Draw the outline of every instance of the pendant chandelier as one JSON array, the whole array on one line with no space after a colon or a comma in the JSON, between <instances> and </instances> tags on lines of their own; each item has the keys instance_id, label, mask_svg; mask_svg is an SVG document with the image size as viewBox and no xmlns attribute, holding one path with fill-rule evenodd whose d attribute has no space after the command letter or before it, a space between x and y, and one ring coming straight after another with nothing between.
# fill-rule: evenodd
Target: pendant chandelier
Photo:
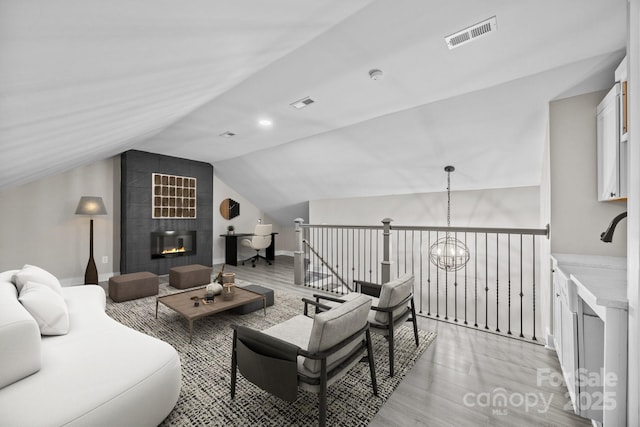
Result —
<instances>
[{"instance_id":1,"label":"pendant chandelier","mask_svg":"<svg viewBox=\"0 0 640 427\"><path fill-rule=\"evenodd\" d=\"M470 258L470 254L468 249L464 243L458 240L447 229L445 237L439 239L430 247L429 254L431 262L440 269L447 271L457 271L466 265ZM456 169L452 166L446 166L444 169L447 174L447 227L450 227L450 212L451 208L450 185L450 173Z\"/></svg>"}]
</instances>

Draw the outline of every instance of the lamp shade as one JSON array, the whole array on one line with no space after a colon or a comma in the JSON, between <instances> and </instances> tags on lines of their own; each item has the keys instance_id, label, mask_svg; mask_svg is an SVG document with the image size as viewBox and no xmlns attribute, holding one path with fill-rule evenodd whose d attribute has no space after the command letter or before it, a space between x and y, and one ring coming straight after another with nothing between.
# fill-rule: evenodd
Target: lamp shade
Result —
<instances>
[{"instance_id":1,"label":"lamp shade","mask_svg":"<svg viewBox=\"0 0 640 427\"><path fill-rule=\"evenodd\" d=\"M75 214L82 215L106 215L107 213L106 208L101 197L93 196L82 196L78 204Z\"/></svg>"}]
</instances>

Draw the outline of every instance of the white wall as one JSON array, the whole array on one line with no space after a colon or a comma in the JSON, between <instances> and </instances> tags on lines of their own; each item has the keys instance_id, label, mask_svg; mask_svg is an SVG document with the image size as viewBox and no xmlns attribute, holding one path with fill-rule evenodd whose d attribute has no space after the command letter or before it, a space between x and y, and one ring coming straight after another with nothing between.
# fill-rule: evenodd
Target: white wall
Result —
<instances>
[{"instance_id":1,"label":"white wall","mask_svg":"<svg viewBox=\"0 0 640 427\"><path fill-rule=\"evenodd\" d=\"M309 221L304 221L312 224L381 225L381 219L388 217L393 219L392 225L426 225L439 226L446 225L447 199L446 192L339 199L330 199L311 201L309 207ZM539 187L519 187L513 188L451 192L451 226L538 228L540 224ZM455 188L455 172L451 174L452 188ZM446 188L446 175L443 171L443 188Z\"/></svg>"},{"instance_id":2,"label":"white wall","mask_svg":"<svg viewBox=\"0 0 640 427\"><path fill-rule=\"evenodd\" d=\"M20 268L25 264L38 265L56 275L65 285L82 284L89 254L89 218L74 214L79 198L84 195L102 196L109 215L94 217L94 256L100 280L104 281L113 275L119 273L120 255L120 156L115 156L95 163L17 187L0 192L1 219L0 224L0 271ZM233 224L238 232L251 232L260 217L265 224L273 221L250 202L216 177L214 168L214 232L213 263L224 263L224 240L218 236L225 233L227 225ZM294 248L293 218L291 227L283 227L274 222L274 231L279 233L276 238L276 254L290 255ZM228 196L241 203L241 216L228 221L221 217L219 209L220 202ZM239 256L251 257L252 251L239 251ZM108 256L108 263L102 263L102 256Z\"/></svg>"},{"instance_id":3,"label":"white wall","mask_svg":"<svg viewBox=\"0 0 640 427\"><path fill-rule=\"evenodd\" d=\"M629 74L629 153L630 161L629 176L628 229L628 260L627 264L629 312L628 390L628 412L627 425L632 426L640 426L640 274L640 145L640 88L640 0L629 0L629 10L628 58Z\"/></svg>"},{"instance_id":4,"label":"white wall","mask_svg":"<svg viewBox=\"0 0 640 427\"><path fill-rule=\"evenodd\" d=\"M486 236L482 233L468 236L472 257L466 269L461 270L458 277L450 273L448 278L440 270L429 268L429 262L425 252L436 237L422 236L414 237L400 233L392 237L391 272L392 278L404 272L412 272L416 277L416 284L420 289L416 303L425 313L435 308L438 300L441 316L448 310L451 317L456 316L453 282L458 281L460 294L457 298L457 314L462 317L466 306L463 294L468 285L469 319L475 319L477 313L478 323L488 321L490 327L496 327L496 290L500 300L499 324L503 331L509 320L507 300L511 298L511 321L519 326L520 300L517 296L520 276L524 278L523 319L523 330L526 337L531 338L533 320L531 307L533 302L532 283L533 271L531 237L525 237L523 249L524 261L521 270L519 262L519 239L512 239L510 245L505 235L500 238L500 248L497 252L495 235ZM381 225L381 220L387 216L393 219L392 226L446 226L447 192L433 193L310 201L310 223L336 225ZM452 203L451 226L511 228L545 228L540 222L540 191L538 186L470 191L454 191L451 195ZM349 255L340 254L340 249L323 250L325 259L334 259L349 263ZM546 327L543 316L537 316L536 333L538 341L545 338L543 332ZM536 268L536 309L540 312L540 297L539 286L540 270ZM356 270L374 271L373 276L378 277L375 271L379 266L361 266L361 260L355 260ZM350 265L346 269L346 280L350 280ZM498 251L500 259L498 273L496 269ZM538 242L535 257L540 260ZM476 237L479 241L478 250L474 250ZM447 279L449 286L448 303L446 295ZM536 238L537 242L547 239L541 236ZM511 254L511 264L508 263L507 253ZM485 240L490 242L485 253ZM485 282L490 291L485 295ZM452 174L452 187L456 180ZM373 252L381 254L381 249ZM356 278L370 280L360 276ZM485 300L489 302L486 309Z\"/></svg>"},{"instance_id":5,"label":"white wall","mask_svg":"<svg viewBox=\"0 0 640 427\"><path fill-rule=\"evenodd\" d=\"M597 202L596 123L596 107L608 91L600 91L556 101L550 102L550 130L551 234L551 252L617 256L626 256L626 243L627 221L622 221L616 229L612 243L603 243L599 237L616 215L626 210L626 202Z\"/></svg>"},{"instance_id":6,"label":"white wall","mask_svg":"<svg viewBox=\"0 0 640 427\"><path fill-rule=\"evenodd\" d=\"M626 241L627 221L622 221L617 227L612 243L604 243L599 239L600 233L604 231L615 216L626 209L626 202L597 202L596 107L608 91L605 90L554 101L549 104L549 131L545 147L541 184L541 221L550 223L550 239L541 246L541 258L548 261L550 253L572 253L598 255L626 256ZM551 271L549 262L542 262L541 267L541 308L547 328L544 332L547 338L551 333Z\"/></svg>"},{"instance_id":7,"label":"white wall","mask_svg":"<svg viewBox=\"0 0 640 427\"><path fill-rule=\"evenodd\" d=\"M640 80L639 51L638 36L640 24L640 6L636 0L631 0L631 27L628 58L630 66L629 119L629 202L597 202L596 129L596 106L606 94L606 90L551 102L550 110L551 252L620 256L628 256L629 337L628 404L628 425L637 425L640 418L638 403L639 387L639 338L640 322L638 314L639 300L638 296L640 239L639 235L640 209L639 205L640 195L640 151L634 143L640 123L637 112L640 108L640 96L634 82ZM616 227L612 243L602 243L598 236L618 213L625 211L628 207L630 216Z\"/></svg>"},{"instance_id":8,"label":"white wall","mask_svg":"<svg viewBox=\"0 0 640 427\"><path fill-rule=\"evenodd\" d=\"M236 233L252 233L259 219L262 219L262 223L269 223L273 224L273 231L277 233L275 240L276 246L276 255L292 255L293 247L293 218L291 222L291 227L283 227L271 219L266 214L244 197L216 176L214 167L213 201L214 205L213 244L213 264L219 264L224 263L225 255L225 239L219 235L226 234L228 225L234 225ZM230 220L223 218L220 212L220 204L225 198L230 198L240 203L240 215ZM255 254L254 250L238 245L238 260L248 258Z\"/></svg>"},{"instance_id":9,"label":"white wall","mask_svg":"<svg viewBox=\"0 0 640 427\"><path fill-rule=\"evenodd\" d=\"M89 217L74 214L81 196L99 196L103 198L108 214L94 217L94 256L100 280L105 280L119 270L120 232L119 228L120 218L119 196L120 162L118 156L0 192L0 208L1 212L0 231L0 271L20 268L25 264L37 265L49 271L60 279L65 284L82 284L89 255ZM102 262L103 255L109 258L107 263Z\"/></svg>"},{"instance_id":10,"label":"white wall","mask_svg":"<svg viewBox=\"0 0 640 427\"><path fill-rule=\"evenodd\" d=\"M540 297L541 309L541 313L543 317L543 324L545 324L544 337L547 345L554 345L551 339L553 324L552 307L553 295L550 258L551 250L550 239L546 239L541 242L540 251L540 277L541 293ZM541 224L551 224L551 181L550 158L550 138L549 129L547 126L547 133L544 145L543 165L541 173L540 198L540 218Z\"/></svg>"}]
</instances>

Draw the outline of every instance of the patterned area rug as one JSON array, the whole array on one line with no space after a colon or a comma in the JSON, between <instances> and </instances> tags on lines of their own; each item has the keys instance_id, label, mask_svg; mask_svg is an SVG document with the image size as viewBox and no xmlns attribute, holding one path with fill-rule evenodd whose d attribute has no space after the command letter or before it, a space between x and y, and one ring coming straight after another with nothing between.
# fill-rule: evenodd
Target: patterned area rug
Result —
<instances>
[{"instance_id":1,"label":"patterned area rug","mask_svg":"<svg viewBox=\"0 0 640 427\"><path fill-rule=\"evenodd\" d=\"M107 302L107 314L127 326L170 343L179 353L182 364L182 387L179 399L174 409L164 421L162 426L289 426L318 425L318 396L300 389L296 402L289 403L273 396L245 380L239 372L235 400L230 399L230 377L232 334L231 324L239 324L261 330L302 313L303 305L301 298L275 290L275 305L267 308L266 318L263 310L244 315L222 313L194 321L193 343L189 343L188 322L170 309L160 304L157 320L155 317L155 296L119 303ZM393 378L389 377L387 343L383 337L372 334L379 396L375 397L372 393L369 370L366 363L359 363L348 375L328 388L328 426L366 426L435 337L434 333L419 330L420 346L416 348L411 325L407 324L396 331L395 374ZM173 293L175 289L161 283L160 294Z\"/></svg>"}]
</instances>

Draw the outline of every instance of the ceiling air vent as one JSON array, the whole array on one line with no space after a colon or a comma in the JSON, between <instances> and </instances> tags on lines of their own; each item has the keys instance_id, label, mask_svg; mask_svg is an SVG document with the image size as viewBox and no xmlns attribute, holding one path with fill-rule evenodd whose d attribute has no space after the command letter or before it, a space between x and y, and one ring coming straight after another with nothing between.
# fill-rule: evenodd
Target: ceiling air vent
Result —
<instances>
[{"instance_id":1,"label":"ceiling air vent","mask_svg":"<svg viewBox=\"0 0 640 427\"><path fill-rule=\"evenodd\" d=\"M237 134L230 131L227 131L222 133L218 136L220 136L228 138L232 137L236 135Z\"/></svg>"},{"instance_id":2,"label":"ceiling air vent","mask_svg":"<svg viewBox=\"0 0 640 427\"><path fill-rule=\"evenodd\" d=\"M309 97L306 97L301 99L290 104L293 107L297 109L301 109L315 102L314 100Z\"/></svg>"},{"instance_id":3,"label":"ceiling air vent","mask_svg":"<svg viewBox=\"0 0 640 427\"><path fill-rule=\"evenodd\" d=\"M446 44L450 50L472 41L480 37L488 34L497 30L497 20L495 16L484 21L445 37Z\"/></svg>"}]
</instances>

